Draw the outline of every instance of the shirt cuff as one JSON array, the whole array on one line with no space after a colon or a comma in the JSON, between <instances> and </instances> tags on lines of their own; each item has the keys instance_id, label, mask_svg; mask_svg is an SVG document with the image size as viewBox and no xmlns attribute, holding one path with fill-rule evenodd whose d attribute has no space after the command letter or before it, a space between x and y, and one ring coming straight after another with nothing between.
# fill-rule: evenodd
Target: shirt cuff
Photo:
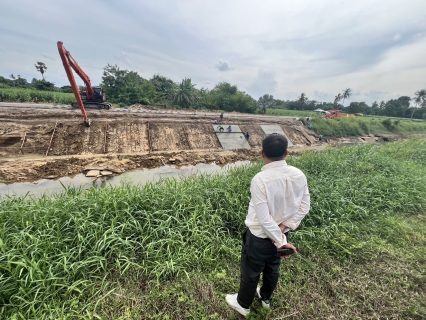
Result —
<instances>
[{"instance_id":1,"label":"shirt cuff","mask_svg":"<svg viewBox=\"0 0 426 320\"><path fill-rule=\"evenodd\" d=\"M281 248L283 246L287 244L287 239L285 235L283 233L282 235L282 241L279 243L276 242L274 243L277 248Z\"/></svg>"}]
</instances>

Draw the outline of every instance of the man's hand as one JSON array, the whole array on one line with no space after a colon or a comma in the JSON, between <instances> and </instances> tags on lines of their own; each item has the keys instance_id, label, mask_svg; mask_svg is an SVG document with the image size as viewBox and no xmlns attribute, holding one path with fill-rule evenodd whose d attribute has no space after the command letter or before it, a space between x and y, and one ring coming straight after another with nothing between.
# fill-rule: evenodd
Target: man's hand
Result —
<instances>
[{"instance_id":1,"label":"man's hand","mask_svg":"<svg viewBox=\"0 0 426 320\"><path fill-rule=\"evenodd\" d=\"M282 233L284 233L284 231L288 228L283 224L282 223L278 225Z\"/></svg>"},{"instance_id":2,"label":"man's hand","mask_svg":"<svg viewBox=\"0 0 426 320\"><path fill-rule=\"evenodd\" d=\"M277 252L279 249L288 248L286 249L291 249L293 250L295 254L297 254L297 250L296 247L289 243L287 243L287 244L279 248L277 248ZM288 259L292 256L286 255L288 256L280 256L280 259L283 260Z\"/></svg>"}]
</instances>

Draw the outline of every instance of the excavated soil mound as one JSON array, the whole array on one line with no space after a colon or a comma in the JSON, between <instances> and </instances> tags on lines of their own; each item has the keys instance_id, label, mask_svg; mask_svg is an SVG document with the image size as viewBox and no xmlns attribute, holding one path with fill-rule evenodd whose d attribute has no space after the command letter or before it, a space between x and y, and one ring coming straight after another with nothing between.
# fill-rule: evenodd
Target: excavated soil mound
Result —
<instances>
[{"instance_id":1,"label":"excavated soil mound","mask_svg":"<svg viewBox=\"0 0 426 320\"><path fill-rule=\"evenodd\" d=\"M87 167L107 168L117 173L137 168L152 168L168 163L179 165L195 164L200 162L225 164L240 160L255 160L259 158L259 149L265 134L260 126L266 124L278 124L294 145L301 146L318 141L313 132L305 129L301 122L287 118L249 115L233 113L225 116L226 122L240 127L241 131L250 133L249 144L252 150L223 150L220 142L213 129L212 122L218 118L218 114L190 112L177 112L172 110L140 112L140 109L121 111L98 111L90 110L89 115L92 121L90 128L84 125L79 110L28 108L2 108L0 110L0 156L3 160L0 164L0 182L32 181L42 178L53 178L80 173Z\"/></svg>"}]
</instances>

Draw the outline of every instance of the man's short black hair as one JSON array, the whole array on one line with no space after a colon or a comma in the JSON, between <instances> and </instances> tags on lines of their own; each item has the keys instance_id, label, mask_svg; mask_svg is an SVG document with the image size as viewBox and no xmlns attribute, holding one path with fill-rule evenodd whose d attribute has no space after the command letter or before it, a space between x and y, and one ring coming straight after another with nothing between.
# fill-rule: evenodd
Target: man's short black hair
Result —
<instances>
[{"instance_id":1,"label":"man's short black hair","mask_svg":"<svg viewBox=\"0 0 426 320\"><path fill-rule=\"evenodd\" d=\"M288 145L288 141L286 137L280 134L274 133L269 135L263 140L262 145L265 156L269 159L275 161L282 160L287 150Z\"/></svg>"}]
</instances>

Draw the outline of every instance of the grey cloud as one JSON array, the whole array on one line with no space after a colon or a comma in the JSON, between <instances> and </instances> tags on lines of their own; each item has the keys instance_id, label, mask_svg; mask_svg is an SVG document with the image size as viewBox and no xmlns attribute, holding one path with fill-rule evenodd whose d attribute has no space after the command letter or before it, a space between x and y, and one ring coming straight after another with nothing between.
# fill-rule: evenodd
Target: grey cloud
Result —
<instances>
[{"instance_id":1,"label":"grey cloud","mask_svg":"<svg viewBox=\"0 0 426 320\"><path fill-rule=\"evenodd\" d=\"M316 66L316 62L322 62L322 65L327 65L327 68L320 70L321 74L318 73L319 69L314 71L313 76L324 77L341 75L371 67L382 61L383 57L390 49L407 45L420 40L424 35L421 28L417 26L412 26L400 30L396 27L381 33L369 33L364 30L360 30L354 33L352 29L337 35L334 33L318 35L311 37L296 38L287 40L265 41L262 42L263 47L268 50L284 50L290 48L298 53L312 56L309 62ZM288 71L296 71L290 66Z\"/></svg>"},{"instance_id":2,"label":"grey cloud","mask_svg":"<svg viewBox=\"0 0 426 320\"><path fill-rule=\"evenodd\" d=\"M274 95L275 94L275 90L277 86L277 82L275 78L275 73L273 72L268 71L260 70L258 74L250 86L248 86L248 92L257 99L257 98L262 96L265 94L270 94Z\"/></svg>"},{"instance_id":3,"label":"grey cloud","mask_svg":"<svg viewBox=\"0 0 426 320\"><path fill-rule=\"evenodd\" d=\"M313 97L311 97L307 96L312 100L316 100L322 102L330 102L334 101L334 95L330 93L315 91L314 92Z\"/></svg>"},{"instance_id":4,"label":"grey cloud","mask_svg":"<svg viewBox=\"0 0 426 320\"><path fill-rule=\"evenodd\" d=\"M216 68L220 71L227 71L231 70L231 69L228 62L227 61L223 61L221 58L218 63L215 65L215 69Z\"/></svg>"},{"instance_id":5,"label":"grey cloud","mask_svg":"<svg viewBox=\"0 0 426 320\"><path fill-rule=\"evenodd\" d=\"M213 87L214 85L214 83L212 81L208 80L202 80L200 83L200 87L209 88L209 89Z\"/></svg>"},{"instance_id":6,"label":"grey cloud","mask_svg":"<svg viewBox=\"0 0 426 320\"><path fill-rule=\"evenodd\" d=\"M41 54L41 56L43 56L45 58L53 61L56 60L56 59L46 54Z\"/></svg>"},{"instance_id":7,"label":"grey cloud","mask_svg":"<svg viewBox=\"0 0 426 320\"><path fill-rule=\"evenodd\" d=\"M117 60L129 64L127 65L132 65L132 64L129 57L128 53L124 51L122 51L118 54L115 54L114 53L113 58Z\"/></svg>"}]
</instances>

